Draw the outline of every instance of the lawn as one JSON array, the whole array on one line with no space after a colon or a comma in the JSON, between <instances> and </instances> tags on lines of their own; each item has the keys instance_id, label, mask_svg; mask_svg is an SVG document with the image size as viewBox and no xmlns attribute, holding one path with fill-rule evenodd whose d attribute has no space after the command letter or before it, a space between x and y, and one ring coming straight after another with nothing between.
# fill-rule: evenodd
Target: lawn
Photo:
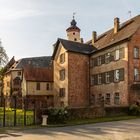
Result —
<instances>
[{"instance_id":1,"label":"lawn","mask_svg":"<svg viewBox=\"0 0 140 140\"><path fill-rule=\"evenodd\" d=\"M13 126L14 124L14 118L15 110L12 108L6 108L5 111L5 122L6 126ZM24 114L25 114L24 110L20 109L16 109L16 125L24 125ZM28 111L30 110L26 111L26 124L29 125L33 124L33 111ZM0 126L3 126L3 122L4 118L3 119L4 115L4 109L2 106L0 109Z\"/></svg>"},{"instance_id":2,"label":"lawn","mask_svg":"<svg viewBox=\"0 0 140 140\"><path fill-rule=\"evenodd\" d=\"M97 123L106 122L117 121L124 120L135 119L140 118L140 116L115 116L113 117L107 117L99 118L85 119L79 119L71 120L67 121L65 125L75 125L84 124Z\"/></svg>"}]
</instances>

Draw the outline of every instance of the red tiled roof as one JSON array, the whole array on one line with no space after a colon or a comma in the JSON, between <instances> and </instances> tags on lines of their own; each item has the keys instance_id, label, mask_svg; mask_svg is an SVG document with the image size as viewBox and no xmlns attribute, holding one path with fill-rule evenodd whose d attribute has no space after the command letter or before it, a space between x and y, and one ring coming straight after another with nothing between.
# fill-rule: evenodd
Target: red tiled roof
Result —
<instances>
[{"instance_id":1,"label":"red tiled roof","mask_svg":"<svg viewBox=\"0 0 140 140\"><path fill-rule=\"evenodd\" d=\"M36 68L28 67L24 67L23 73L24 73L25 80L27 81L31 81L44 82L48 82L46 81L51 82L53 81L53 70L49 68Z\"/></svg>"},{"instance_id":2,"label":"red tiled roof","mask_svg":"<svg viewBox=\"0 0 140 140\"><path fill-rule=\"evenodd\" d=\"M97 49L102 49L109 46L124 40L130 38L140 27L140 15L139 15L135 17L121 24L120 23L119 31L116 33L114 33L114 28L113 28L102 34L98 36L97 40L94 45ZM91 40L86 43L89 44L90 44L91 46Z\"/></svg>"}]
</instances>

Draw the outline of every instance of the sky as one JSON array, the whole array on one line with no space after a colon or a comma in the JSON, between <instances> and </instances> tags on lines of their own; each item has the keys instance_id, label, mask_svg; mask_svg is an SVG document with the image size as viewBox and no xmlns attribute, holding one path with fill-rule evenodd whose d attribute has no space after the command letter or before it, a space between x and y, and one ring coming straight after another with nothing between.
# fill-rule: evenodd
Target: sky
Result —
<instances>
[{"instance_id":1,"label":"sky","mask_svg":"<svg viewBox=\"0 0 140 140\"><path fill-rule=\"evenodd\" d=\"M0 37L2 44L6 51L8 55L9 59L13 56L17 59L28 57L44 56L48 56L52 55L53 49L53 45L57 40L57 38L62 38L67 39L66 34L66 30L70 25L71 19L72 21L72 16L73 12L76 12L75 18L77 22L77 26L81 29L81 36L84 40L84 42L88 41L92 35L92 31L97 31L97 36L109 29L113 27L113 21L115 17L119 17L121 23L139 14L140 14L140 0L68 0L70 1L64 0L0 0ZM129 12L129 11L131 11L131 16Z\"/></svg>"}]
</instances>

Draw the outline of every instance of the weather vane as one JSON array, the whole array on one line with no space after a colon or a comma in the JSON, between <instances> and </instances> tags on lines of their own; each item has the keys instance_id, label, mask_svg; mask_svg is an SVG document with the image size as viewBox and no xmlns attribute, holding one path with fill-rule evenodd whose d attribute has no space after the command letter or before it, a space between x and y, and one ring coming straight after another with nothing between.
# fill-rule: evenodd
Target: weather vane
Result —
<instances>
[{"instance_id":1,"label":"weather vane","mask_svg":"<svg viewBox=\"0 0 140 140\"><path fill-rule=\"evenodd\" d=\"M75 19L76 12L73 12L73 19Z\"/></svg>"},{"instance_id":2,"label":"weather vane","mask_svg":"<svg viewBox=\"0 0 140 140\"><path fill-rule=\"evenodd\" d=\"M128 11L129 16L131 19L132 13L131 11Z\"/></svg>"}]
</instances>

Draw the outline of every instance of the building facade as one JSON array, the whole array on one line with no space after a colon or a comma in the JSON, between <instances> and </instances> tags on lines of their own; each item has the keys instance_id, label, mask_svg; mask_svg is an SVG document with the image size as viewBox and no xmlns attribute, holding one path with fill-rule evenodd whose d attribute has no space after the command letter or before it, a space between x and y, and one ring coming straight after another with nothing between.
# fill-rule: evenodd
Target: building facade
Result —
<instances>
[{"instance_id":1,"label":"building facade","mask_svg":"<svg viewBox=\"0 0 140 140\"><path fill-rule=\"evenodd\" d=\"M140 104L140 15L139 15L125 22L120 24L119 18L114 18L114 27L111 29L98 36L95 30L92 34L92 39L84 43L80 35L80 28L78 28L75 19L72 19L70 26L66 31L68 40L58 38L58 39L54 46L54 50L51 59L38 60L36 59L35 61L27 59L26 61L15 62L6 73L4 79L4 95L10 95L15 93L10 89L18 89L18 96L21 91L21 95L29 98L32 97L42 98L46 96L46 97L51 104L53 102L53 107L79 107L100 106L101 104L108 107L127 107L135 103ZM52 76L51 74L46 72L46 76L49 76L51 75L51 81L46 77L45 80L37 80L43 72L37 73L41 70L33 72L36 78L31 77L32 73L31 73L26 76L27 65L33 65L36 70L44 65L44 68L47 67L51 68ZM51 90L49 91L46 90L46 85L51 85ZM26 66L25 72L23 70L23 65ZM14 87L14 80L18 87ZM42 90L36 90L41 86Z\"/></svg>"}]
</instances>

